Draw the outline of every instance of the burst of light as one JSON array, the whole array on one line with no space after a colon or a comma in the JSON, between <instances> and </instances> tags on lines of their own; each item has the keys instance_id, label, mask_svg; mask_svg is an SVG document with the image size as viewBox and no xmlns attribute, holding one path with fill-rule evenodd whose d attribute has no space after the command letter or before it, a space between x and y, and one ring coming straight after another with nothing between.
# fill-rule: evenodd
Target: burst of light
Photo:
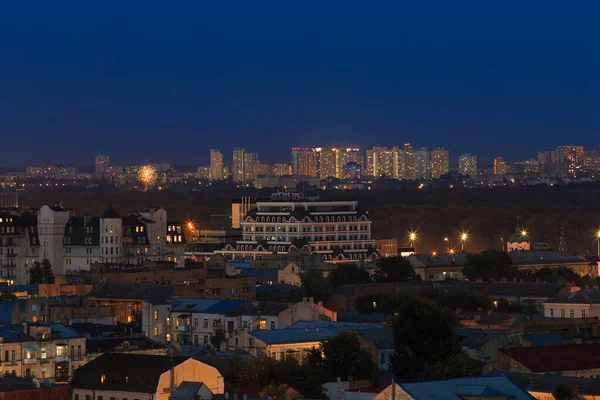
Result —
<instances>
[{"instance_id":1,"label":"burst of light","mask_svg":"<svg viewBox=\"0 0 600 400\"><path fill-rule=\"evenodd\" d=\"M600 239L600 230L598 230L596 234L597 238Z\"/></svg>"},{"instance_id":2,"label":"burst of light","mask_svg":"<svg viewBox=\"0 0 600 400\"><path fill-rule=\"evenodd\" d=\"M466 241L468 238L468 234L464 232L461 235L461 239L462 241Z\"/></svg>"},{"instance_id":3,"label":"burst of light","mask_svg":"<svg viewBox=\"0 0 600 400\"><path fill-rule=\"evenodd\" d=\"M415 241L417 237L416 232L410 232L409 234L409 238L411 241Z\"/></svg>"},{"instance_id":4,"label":"burst of light","mask_svg":"<svg viewBox=\"0 0 600 400\"><path fill-rule=\"evenodd\" d=\"M455 250L453 249L449 249L449 254L454 254L455 252Z\"/></svg>"},{"instance_id":5,"label":"burst of light","mask_svg":"<svg viewBox=\"0 0 600 400\"><path fill-rule=\"evenodd\" d=\"M521 232L521 236L525 237L525 236L529 235L528 234L527 230L523 229Z\"/></svg>"},{"instance_id":6,"label":"burst of light","mask_svg":"<svg viewBox=\"0 0 600 400\"><path fill-rule=\"evenodd\" d=\"M139 169L138 174L138 178L139 182L143 184L147 189L153 187L157 182L158 178L156 168L151 165L144 165Z\"/></svg>"},{"instance_id":7,"label":"burst of light","mask_svg":"<svg viewBox=\"0 0 600 400\"><path fill-rule=\"evenodd\" d=\"M433 251L432 254L433 257L436 257L437 256L437 252L435 251Z\"/></svg>"}]
</instances>

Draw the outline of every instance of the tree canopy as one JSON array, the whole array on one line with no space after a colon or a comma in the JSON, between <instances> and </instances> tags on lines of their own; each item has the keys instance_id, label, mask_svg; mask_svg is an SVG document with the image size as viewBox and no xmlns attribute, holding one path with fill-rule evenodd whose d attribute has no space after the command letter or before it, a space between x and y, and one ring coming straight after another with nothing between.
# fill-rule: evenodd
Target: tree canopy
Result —
<instances>
[{"instance_id":1,"label":"tree canopy","mask_svg":"<svg viewBox=\"0 0 600 400\"><path fill-rule=\"evenodd\" d=\"M580 398L579 387L576 385L571 386L569 385L559 384L561 385L556 386L553 392L553 396L555 400L579 400Z\"/></svg>"},{"instance_id":2,"label":"tree canopy","mask_svg":"<svg viewBox=\"0 0 600 400\"><path fill-rule=\"evenodd\" d=\"M329 274L328 278L333 288L348 284L358 284L367 283L371 281L369 273L366 268L360 266L356 264L349 264L345 265L341 265L339 266Z\"/></svg>"},{"instance_id":3,"label":"tree canopy","mask_svg":"<svg viewBox=\"0 0 600 400\"><path fill-rule=\"evenodd\" d=\"M410 298L401 304L393 321L394 353L391 359L393 371L397 379L407 381L419 380L423 378L426 368L431 365L461 352L455 330L456 323L452 314L449 310L440 307L433 301L421 298Z\"/></svg>"},{"instance_id":4,"label":"tree canopy","mask_svg":"<svg viewBox=\"0 0 600 400\"><path fill-rule=\"evenodd\" d=\"M332 379L340 378L345 382L350 377L362 379L371 378L374 368L373 360L370 353L361 347L359 336L356 332L348 331L344 331L334 336L326 339L321 342L321 348L323 356L322 365Z\"/></svg>"},{"instance_id":5,"label":"tree canopy","mask_svg":"<svg viewBox=\"0 0 600 400\"><path fill-rule=\"evenodd\" d=\"M332 289L331 284L329 280L323 277L321 271L314 269L308 269L300 274L301 282L301 286L303 290L305 296L312 297L317 301L322 300L332 294Z\"/></svg>"},{"instance_id":6,"label":"tree canopy","mask_svg":"<svg viewBox=\"0 0 600 400\"><path fill-rule=\"evenodd\" d=\"M401 282L415 280L420 278L415 274L414 269L408 260L403 257L383 257L378 259L375 264L374 279L377 282Z\"/></svg>"},{"instance_id":7,"label":"tree canopy","mask_svg":"<svg viewBox=\"0 0 600 400\"><path fill-rule=\"evenodd\" d=\"M54 275L52 269L52 265L48 259L44 259L41 263L36 261L29 270L29 283L33 284L54 283L55 281Z\"/></svg>"},{"instance_id":8,"label":"tree canopy","mask_svg":"<svg viewBox=\"0 0 600 400\"><path fill-rule=\"evenodd\" d=\"M462 271L464 276L470 280L479 280L488 281L495 280L499 281L503 278L511 279L520 276L517 268L513 266L511 257L505 251L491 250L486 250L480 253L467 255Z\"/></svg>"}]
</instances>

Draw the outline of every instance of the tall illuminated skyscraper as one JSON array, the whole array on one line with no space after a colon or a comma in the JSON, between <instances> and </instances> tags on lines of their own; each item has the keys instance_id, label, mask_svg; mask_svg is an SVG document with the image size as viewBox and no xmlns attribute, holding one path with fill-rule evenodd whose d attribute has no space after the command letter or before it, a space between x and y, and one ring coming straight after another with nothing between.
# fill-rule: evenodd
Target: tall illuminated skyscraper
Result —
<instances>
[{"instance_id":1,"label":"tall illuminated skyscraper","mask_svg":"<svg viewBox=\"0 0 600 400\"><path fill-rule=\"evenodd\" d=\"M98 174L102 174L106 173L108 168L110 164L110 157L102 154L98 154L95 158L95 172Z\"/></svg>"},{"instance_id":2,"label":"tall illuminated skyscraper","mask_svg":"<svg viewBox=\"0 0 600 400\"><path fill-rule=\"evenodd\" d=\"M333 177L337 177L337 163L338 149L330 148L317 148L316 150L318 155L319 167L319 175L320 179L325 179Z\"/></svg>"},{"instance_id":3,"label":"tall illuminated skyscraper","mask_svg":"<svg viewBox=\"0 0 600 400\"><path fill-rule=\"evenodd\" d=\"M414 147L409 144L405 144L403 149L400 154L400 169L399 174L401 179L410 180L417 180L417 170L416 166L417 162L417 151Z\"/></svg>"},{"instance_id":4,"label":"tall illuminated skyscraper","mask_svg":"<svg viewBox=\"0 0 600 400\"><path fill-rule=\"evenodd\" d=\"M236 148L233 150L232 163L232 177L235 182L244 182L246 174L245 173L245 157L246 153L245 149L241 148Z\"/></svg>"},{"instance_id":5,"label":"tall illuminated skyscraper","mask_svg":"<svg viewBox=\"0 0 600 400\"><path fill-rule=\"evenodd\" d=\"M497 157L494 161L493 165L494 171L494 175L503 176L507 174L507 165L506 161L504 161L502 157Z\"/></svg>"},{"instance_id":6,"label":"tall illuminated skyscraper","mask_svg":"<svg viewBox=\"0 0 600 400\"><path fill-rule=\"evenodd\" d=\"M416 155L416 179L421 180L431 180L431 152L427 148L423 147L417 150Z\"/></svg>"},{"instance_id":7,"label":"tall illuminated skyscraper","mask_svg":"<svg viewBox=\"0 0 600 400\"><path fill-rule=\"evenodd\" d=\"M377 177L385 176L397 179L400 177L400 155L401 151L398 147L394 147L391 149L384 147L374 147L366 152L366 175Z\"/></svg>"},{"instance_id":8,"label":"tall illuminated skyscraper","mask_svg":"<svg viewBox=\"0 0 600 400\"><path fill-rule=\"evenodd\" d=\"M438 148L431 151L431 173L433 179L438 179L449 172L449 151L443 148Z\"/></svg>"},{"instance_id":9,"label":"tall illuminated skyscraper","mask_svg":"<svg viewBox=\"0 0 600 400\"><path fill-rule=\"evenodd\" d=\"M318 160L317 149L311 148L292 148L291 160L292 162L292 174L306 176L315 177L319 176L318 171Z\"/></svg>"},{"instance_id":10,"label":"tall illuminated skyscraper","mask_svg":"<svg viewBox=\"0 0 600 400\"><path fill-rule=\"evenodd\" d=\"M217 149L210 149L210 180L219 180L224 179L223 155L221 151Z\"/></svg>"},{"instance_id":11,"label":"tall illuminated skyscraper","mask_svg":"<svg viewBox=\"0 0 600 400\"><path fill-rule=\"evenodd\" d=\"M255 171L255 166L260 164L259 157L258 153L252 153L248 152L244 154L244 181L253 181L259 171Z\"/></svg>"},{"instance_id":12,"label":"tall illuminated skyscraper","mask_svg":"<svg viewBox=\"0 0 600 400\"><path fill-rule=\"evenodd\" d=\"M459 174L473 178L477 175L477 157L470 153L464 154L459 156Z\"/></svg>"}]
</instances>

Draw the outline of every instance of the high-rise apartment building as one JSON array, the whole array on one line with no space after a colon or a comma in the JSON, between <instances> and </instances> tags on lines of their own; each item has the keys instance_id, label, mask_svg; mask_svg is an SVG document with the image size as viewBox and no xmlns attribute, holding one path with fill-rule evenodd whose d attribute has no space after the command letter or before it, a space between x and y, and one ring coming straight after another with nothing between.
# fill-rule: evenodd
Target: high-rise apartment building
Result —
<instances>
[{"instance_id":1,"label":"high-rise apartment building","mask_svg":"<svg viewBox=\"0 0 600 400\"><path fill-rule=\"evenodd\" d=\"M253 181L257 174L258 174L258 170L255 171L255 166L260 163L258 153L245 152L244 157L244 181Z\"/></svg>"},{"instance_id":2,"label":"high-rise apartment building","mask_svg":"<svg viewBox=\"0 0 600 400\"><path fill-rule=\"evenodd\" d=\"M273 175L278 176L285 176L292 175L292 168L290 164L275 164L273 167L272 171Z\"/></svg>"},{"instance_id":3,"label":"high-rise apartment building","mask_svg":"<svg viewBox=\"0 0 600 400\"><path fill-rule=\"evenodd\" d=\"M578 177L583 173L584 157L584 150L583 146L571 145L561 146L557 147L559 168L559 176L564 177Z\"/></svg>"},{"instance_id":4,"label":"high-rise apartment building","mask_svg":"<svg viewBox=\"0 0 600 400\"><path fill-rule=\"evenodd\" d=\"M332 148L316 148L319 162L319 175L320 179L326 179L332 177L337 177L337 167L338 149Z\"/></svg>"},{"instance_id":5,"label":"high-rise apartment building","mask_svg":"<svg viewBox=\"0 0 600 400\"><path fill-rule=\"evenodd\" d=\"M235 148L233 151L232 164L232 168L231 172L233 180L236 182L244 182L246 174L245 173L245 157L246 151L242 148Z\"/></svg>"},{"instance_id":6,"label":"high-rise apartment building","mask_svg":"<svg viewBox=\"0 0 600 400\"><path fill-rule=\"evenodd\" d=\"M477 157L470 153L464 154L459 156L459 174L473 178L477 175Z\"/></svg>"},{"instance_id":7,"label":"high-rise apartment building","mask_svg":"<svg viewBox=\"0 0 600 400\"><path fill-rule=\"evenodd\" d=\"M498 157L494 159L493 166L494 175L503 176L507 174L507 165L506 161L504 161L502 157Z\"/></svg>"},{"instance_id":8,"label":"high-rise apartment building","mask_svg":"<svg viewBox=\"0 0 600 400\"><path fill-rule=\"evenodd\" d=\"M432 176L431 173L431 152L427 148L423 147L423 148L416 150L416 179L421 180L430 180Z\"/></svg>"},{"instance_id":9,"label":"high-rise apartment building","mask_svg":"<svg viewBox=\"0 0 600 400\"><path fill-rule=\"evenodd\" d=\"M217 149L210 149L210 180L221 180L225 178L224 171L223 159L223 155L221 151Z\"/></svg>"},{"instance_id":10,"label":"high-rise apartment building","mask_svg":"<svg viewBox=\"0 0 600 400\"><path fill-rule=\"evenodd\" d=\"M584 153L584 170L588 172L595 173L600 172L600 150L586 150Z\"/></svg>"},{"instance_id":11,"label":"high-rise apartment building","mask_svg":"<svg viewBox=\"0 0 600 400\"><path fill-rule=\"evenodd\" d=\"M110 164L110 157L102 154L98 154L95 158L95 172L98 174L103 174L107 172L107 169Z\"/></svg>"},{"instance_id":12,"label":"high-rise apartment building","mask_svg":"<svg viewBox=\"0 0 600 400\"><path fill-rule=\"evenodd\" d=\"M291 154L292 162L292 171L293 175L299 175L306 176L315 177L319 176L318 161L317 149L311 148L292 148L292 156Z\"/></svg>"},{"instance_id":13,"label":"high-rise apartment building","mask_svg":"<svg viewBox=\"0 0 600 400\"><path fill-rule=\"evenodd\" d=\"M356 172L356 164L361 168L358 170L362 172L362 170L364 163L364 157L360 150L356 148L348 148L344 149L338 149L338 152L336 168L336 177L340 178L340 179L344 178L345 173L349 163L350 164L349 168Z\"/></svg>"},{"instance_id":14,"label":"high-rise apartment building","mask_svg":"<svg viewBox=\"0 0 600 400\"><path fill-rule=\"evenodd\" d=\"M417 151L414 147L409 144L405 144L403 149L400 154L400 168L399 175L401 179L410 180L417 180Z\"/></svg>"},{"instance_id":15,"label":"high-rise apartment building","mask_svg":"<svg viewBox=\"0 0 600 400\"><path fill-rule=\"evenodd\" d=\"M366 174L370 176L378 177L385 176L398 179L400 175L400 155L401 151L398 147L394 147L391 149L384 147L374 147L367 151Z\"/></svg>"},{"instance_id":16,"label":"high-rise apartment building","mask_svg":"<svg viewBox=\"0 0 600 400\"><path fill-rule=\"evenodd\" d=\"M443 148L438 148L431 151L431 173L433 179L438 179L449 172L449 151Z\"/></svg>"}]
</instances>

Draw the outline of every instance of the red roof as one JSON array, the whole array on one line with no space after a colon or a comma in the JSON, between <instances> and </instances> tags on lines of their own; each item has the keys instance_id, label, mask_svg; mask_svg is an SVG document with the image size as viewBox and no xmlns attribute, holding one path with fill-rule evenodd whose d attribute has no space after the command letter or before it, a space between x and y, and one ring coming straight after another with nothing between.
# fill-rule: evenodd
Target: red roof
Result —
<instances>
[{"instance_id":1,"label":"red roof","mask_svg":"<svg viewBox=\"0 0 600 400\"><path fill-rule=\"evenodd\" d=\"M537 372L570 371L576 370L600 368L600 343L592 343L588 344L580 344L549 346L510 348L497 349L498 351L516 361L528 369L532 372Z\"/></svg>"}]
</instances>

